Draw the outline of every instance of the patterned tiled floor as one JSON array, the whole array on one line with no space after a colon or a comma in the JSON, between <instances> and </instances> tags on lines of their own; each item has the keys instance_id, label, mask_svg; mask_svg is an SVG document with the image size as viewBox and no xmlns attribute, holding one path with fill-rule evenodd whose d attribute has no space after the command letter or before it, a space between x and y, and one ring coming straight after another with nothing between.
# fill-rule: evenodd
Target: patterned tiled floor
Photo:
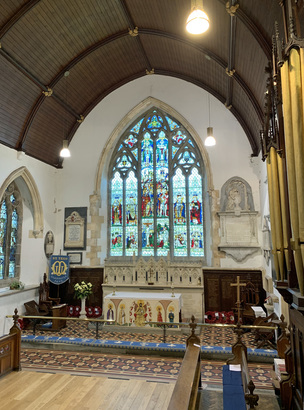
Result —
<instances>
[{"instance_id":1,"label":"patterned tiled floor","mask_svg":"<svg viewBox=\"0 0 304 410\"><path fill-rule=\"evenodd\" d=\"M222 346L231 347L236 340L236 336L231 328L224 328L204 327L201 334L201 346ZM162 343L163 341L163 333L146 333L124 332L117 332L106 330L98 330L98 338L105 340L115 340ZM67 321L67 327L57 332L52 332L40 330L36 330L36 337L41 335L78 338L96 338L96 331L94 327L89 328L87 323ZM174 334L166 334L166 343L179 344L185 344L188 335L178 333ZM252 333L248 332L243 335L243 340L248 348L255 348L256 344ZM23 335L32 335L33 331L31 329L23 331Z\"/></svg>"},{"instance_id":2,"label":"patterned tiled floor","mask_svg":"<svg viewBox=\"0 0 304 410\"><path fill-rule=\"evenodd\" d=\"M21 360L23 370L32 370L46 372L58 372L79 373L93 376L97 375L111 377L128 378L143 378L151 380L160 380L168 382L176 380L182 362L182 358L171 358L122 355L115 355L81 352L66 352L54 350L44 350L22 349ZM249 363L249 369L250 375L257 389L272 389L272 385L270 373L271 368L271 364L265 364ZM202 361L201 372L202 382L212 385L222 385L222 367L225 362L215 361Z\"/></svg>"}]
</instances>

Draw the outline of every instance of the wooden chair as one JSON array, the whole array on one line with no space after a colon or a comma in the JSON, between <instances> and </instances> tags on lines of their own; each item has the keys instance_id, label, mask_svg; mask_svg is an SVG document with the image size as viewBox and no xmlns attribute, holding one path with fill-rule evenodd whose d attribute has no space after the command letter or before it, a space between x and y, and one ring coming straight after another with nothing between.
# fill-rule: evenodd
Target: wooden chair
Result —
<instances>
[{"instance_id":1,"label":"wooden chair","mask_svg":"<svg viewBox=\"0 0 304 410\"><path fill-rule=\"evenodd\" d=\"M43 305L48 307L48 313L51 313L51 309L52 307L60 304L60 298L50 298L49 295L49 285L46 279L46 273L44 273L43 280L42 284L41 282L40 284L39 291L39 307Z\"/></svg>"},{"instance_id":2,"label":"wooden chair","mask_svg":"<svg viewBox=\"0 0 304 410\"><path fill-rule=\"evenodd\" d=\"M253 324L255 326L269 326L273 327L273 331L272 329L264 329L260 328L255 330L255 339L257 343L257 348L268 347L272 349L276 349L275 340L274 342L275 336L275 329L277 328L278 320L277 322L278 316L274 313L273 313L267 317L260 317L256 318Z\"/></svg>"},{"instance_id":3,"label":"wooden chair","mask_svg":"<svg viewBox=\"0 0 304 410\"><path fill-rule=\"evenodd\" d=\"M47 305L42 305L44 304L38 305L37 302L35 300L31 300L31 301L24 303L24 304L26 311L26 315L31 316L47 316L49 312Z\"/></svg>"},{"instance_id":4,"label":"wooden chair","mask_svg":"<svg viewBox=\"0 0 304 410\"><path fill-rule=\"evenodd\" d=\"M24 304L26 311L26 315L31 316L40 316L40 318L30 318L28 319L31 324L32 324L33 328L33 333L35 336L36 326L39 324L44 323L48 321L48 319L45 319L44 316L49 316L49 309L47 305L42 305L44 304L38 305L35 300L31 300L31 301L24 303Z\"/></svg>"},{"instance_id":5,"label":"wooden chair","mask_svg":"<svg viewBox=\"0 0 304 410\"><path fill-rule=\"evenodd\" d=\"M255 320L255 314L252 308L254 306L258 306L259 304L259 293L258 288L257 290L252 282L248 282L245 287L244 286L241 290L242 310L242 314L243 324L252 324Z\"/></svg>"}]
</instances>

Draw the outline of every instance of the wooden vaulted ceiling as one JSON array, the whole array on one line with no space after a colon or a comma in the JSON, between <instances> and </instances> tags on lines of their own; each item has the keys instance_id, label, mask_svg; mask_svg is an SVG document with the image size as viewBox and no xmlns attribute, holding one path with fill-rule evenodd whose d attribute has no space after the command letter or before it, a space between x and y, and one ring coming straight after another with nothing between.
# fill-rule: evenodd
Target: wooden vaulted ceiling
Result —
<instances>
[{"instance_id":1,"label":"wooden vaulted ceiling","mask_svg":"<svg viewBox=\"0 0 304 410\"><path fill-rule=\"evenodd\" d=\"M102 99L114 90L130 81L150 73L176 77L198 85L212 94L230 109L243 128L251 146L253 155L258 155L260 148L260 132L263 121L264 94L266 85L265 67L271 59L272 39L276 20L283 35L283 23L281 7L278 0L204 0L204 8L211 20L211 27L205 34L198 36L189 35L185 30L185 22L189 13L191 0L0 0L0 143L6 145L56 167L61 167L59 153L64 137L71 141L77 129L88 114Z\"/></svg>"}]
</instances>

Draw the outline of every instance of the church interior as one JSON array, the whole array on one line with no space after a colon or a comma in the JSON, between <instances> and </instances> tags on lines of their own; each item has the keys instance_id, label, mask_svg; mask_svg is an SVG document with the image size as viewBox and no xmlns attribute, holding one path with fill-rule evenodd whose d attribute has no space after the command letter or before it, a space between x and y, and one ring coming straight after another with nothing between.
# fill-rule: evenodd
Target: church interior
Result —
<instances>
[{"instance_id":1,"label":"church interior","mask_svg":"<svg viewBox=\"0 0 304 410\"><path fill-rule=\"evenodd\" d=\"M0 383L2 408L125 409L247 408L263 407L269 409L304 409L304 0L56 0L2 0L0 6ZM241 398L225 379L240 375Z\"/></svg>"}]
</instances>

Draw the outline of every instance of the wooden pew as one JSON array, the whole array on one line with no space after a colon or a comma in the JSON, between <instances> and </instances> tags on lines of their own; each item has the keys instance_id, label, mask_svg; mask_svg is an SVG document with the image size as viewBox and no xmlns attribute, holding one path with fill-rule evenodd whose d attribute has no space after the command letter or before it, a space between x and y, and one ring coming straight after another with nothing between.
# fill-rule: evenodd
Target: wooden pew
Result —
<instances>
[{"instance_id":1,"label":"wooden pew","mask_svg":"<svg viewBox=\"0 0 304 410\"><path fill-rule=\"evenodd\" d=\"M17 371L21 370L20 358L21 344L21 331L18 325L18 320L17 309L15 309L15 314L13 317L14 323L11 329L9 334L4 336L0 337L0 377L9 372L13 370Z\"/></svg>"},{"instance_id":2,"label":"wooden pew","mask_svg":"<svg viewBox=\"0 0 304 410\"><path fill-rule=\"evenodd\" d=\"M192 316L190 325L192 333L188 338L186 344L187 346L185 355L182 364L168 408L168 410L178 410L195 409L196 407L198 396L198 390L201 386L201 376L200 339L195 334L196 323L194 323L195 318Z\"/></svg>"},{"instance_id":3,"label":"wooden pew","mask_svg":"<svg viewBox=\"0 0 304 410\"><path fill-rule=\"evenodd\" d=\"M242 330L239 322L235 331L237 335L237 342L232 347L233 357L227 360L227 364L223 369L223 378L224 410L230 408L229 406L232 402L231 398L236 398L238 393L242 391L242 397L239 396L240 399L235 402L232 407L234 410L250 408L248 409L254 409L258 402L259 396L253 393L255 388L254 383L250 379L247 361L247 348L242 341ZM234 372L229 370L229 365L240 365L241 369L241 372ZM235 392L233 392L233 386L235 382ZM231 393L236 395L234 397Z\"/></svg>"},{"instance_id":4,"label":"wooden pew","mask_svg":"<svg viewBox=\"0 0 304 410\"><path fill-rule=\"evenodd\" d=\"M284 359L285 367L285 371L278 371L278 375L274 366L274 370L270 372L273 380L273 385L275 389L276 394L281 396L281 408L284 410L290 410L292 405L292 392L293 388L292 383L294 376L294 368L292 358L290 342L290 335L286 333L287 324L283 315L281 315L280 320L276 321L281 330L281 334L277 340L277 349L278 355L280 359Z\"/></svg>"}]
</instances>

